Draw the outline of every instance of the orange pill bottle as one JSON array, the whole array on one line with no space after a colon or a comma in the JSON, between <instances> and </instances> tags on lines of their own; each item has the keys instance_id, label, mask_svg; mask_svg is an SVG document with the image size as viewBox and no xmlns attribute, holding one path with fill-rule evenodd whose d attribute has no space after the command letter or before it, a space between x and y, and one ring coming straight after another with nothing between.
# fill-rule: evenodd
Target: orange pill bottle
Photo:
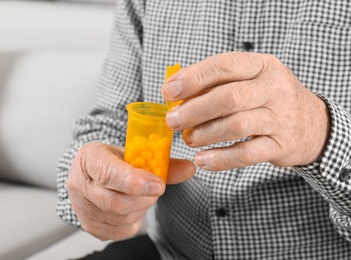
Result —
<instances>
[{"instance_id":1,"label":"orange pill bottle","mask_svg":"<svg viewBox=\"0 0 351 260\"><path fill-rule=\"evenodd\" d=\"M167 126L165 118L167 111L167 105L149 102L135 102L127 105L126 108L128 112L128 119L126 141L124 159L127 162L136 167L145 169L160 177L166 184L173 133Z\"/></svg>"}]
</instances>

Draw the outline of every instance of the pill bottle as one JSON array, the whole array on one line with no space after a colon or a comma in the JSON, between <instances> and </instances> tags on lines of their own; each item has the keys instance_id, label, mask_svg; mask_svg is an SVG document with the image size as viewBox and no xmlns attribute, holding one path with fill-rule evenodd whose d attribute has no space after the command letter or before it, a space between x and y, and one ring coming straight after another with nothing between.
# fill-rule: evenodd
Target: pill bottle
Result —
<instances>
[{"instance_id":1,"label":"pill bottle","mask_svg":"<svg viewBox=\"0 0 351 260\"><path fill-rule=\"evenodd\" d=\"M166 183L172 142L173 133L167 126L165 117L167 112L167 107L163 104L148 102L135 102L127 105L126 108L128 112L128 119L125 150L124 160L135 167L147 170L158 176Z\"/></svg>"}]
</instances>

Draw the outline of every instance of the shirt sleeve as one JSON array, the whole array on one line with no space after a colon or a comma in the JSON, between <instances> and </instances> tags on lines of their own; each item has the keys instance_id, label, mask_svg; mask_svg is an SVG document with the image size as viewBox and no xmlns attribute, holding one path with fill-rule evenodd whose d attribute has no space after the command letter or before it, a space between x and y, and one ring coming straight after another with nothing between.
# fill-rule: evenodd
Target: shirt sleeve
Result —
<instances>
[{"instance_id":1,"label":"shirt sleeve","mask_svg":"<svg viewBox=\"0 0 351 260\"><path fill-rule=\"evenodd\" d=\"M321 158L317 161L309 165L293 167L317 192L319 192L330 205L330 210L329 214L332 222L339 233L351 242L351 144L350 140L351 136L351 114L344 109L321 95L319 96L327 103L330 112L331 124L330 136L324 152Z\"/></svg>"},{"instance_id":2,"label":"shirt sleeve","mask_svg":"<svg viewBox=\"0 0 351 260\"><path fill-rule=\"evenodd\" d=\"M79 220L72 210L67 190L66 184L71 164L76 153L80 147L89 142L95 141L122 146L124 145L127 116L125 105L131 102L142 100L141 75L142 45L143 30L142 23L144 8L143 1L135 0L137 1L124 0L117 2L115 9L114 20L108 52L98 81L96 93L96 99L90 110L84 115L78 117L73 124L73 140L70 146L59 160L57 168L57 178L58 200L56 211L59 216L63 221L74 225L80 227Z\"/></svg>"}]
</instances>

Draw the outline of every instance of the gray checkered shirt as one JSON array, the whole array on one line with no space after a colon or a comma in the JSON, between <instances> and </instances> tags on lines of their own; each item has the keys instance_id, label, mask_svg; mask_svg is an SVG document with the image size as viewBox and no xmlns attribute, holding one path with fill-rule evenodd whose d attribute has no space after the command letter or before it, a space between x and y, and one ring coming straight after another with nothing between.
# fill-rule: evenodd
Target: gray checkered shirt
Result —
<instances>
[{"instance_id":1,"label":"gray checkered shirt","mask_svg":"<svg viewBox=\"0 0 351 260\"><path fill-rule=\"evenodd\" d=\"M345 0L236 0L228 1L190 0L178 1L164 0L136 1L120 0L117 4L110 46L97 88L97 98L89 112L75 120L74 140L60 160L58 167L58 191L59 197L57 212L64 221L79 226L79 221L71 208L66 185L69 167L76 152L85 142L96 141L124 146L127 114L125 104L135 101L163 102L160 91L166 66L177 63L187 66L215 54L233 51L247 51L274 54L290 69L305 86L323 98L330 109L331 133L325 151L319 160L303 167L279 168L265 162L245 168L213 173L199 169L193 179L178 185L169 185L155 208L157 223L149 229L151 238L155 241L163 259L309 259L351 259L351 181L350 174L351 148L351 1ZM197 150L187 147L181 139L181 134L176 132L171 156L192 159Z\"/></svg>"}]
</instances>

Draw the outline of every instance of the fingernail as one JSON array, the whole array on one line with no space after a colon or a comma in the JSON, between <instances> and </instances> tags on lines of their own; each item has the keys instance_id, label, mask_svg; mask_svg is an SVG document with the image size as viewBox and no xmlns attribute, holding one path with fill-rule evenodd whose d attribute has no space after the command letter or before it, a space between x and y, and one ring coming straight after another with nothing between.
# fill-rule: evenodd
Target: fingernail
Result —
<instances>
[{"instance_id":1,"label":"fingernail","mask_svg":"<svg viewBox=\"0 0 351 260\"><path fill-rule=\"evenodd\" d=\"M193 142L193 129L188 129L184 131L183 134L183 138L187 145L191 145Z\"/></svg>"},{"instance_id":2,"label":"fingernail","mask_svg":"<svg viewBox=\"0 0 351 260\"><path fill-rule=\"evenodd\" d=\"M162 188L160 184L161 183L155 182L148 182L146 186L146 194L153 195L158 195L162 193Z\"/></svg>"},{"instance_id":3,"label":"fingernail","mask_svg":"<svg viewBox=\"0 0 351 260\"><path fill-rule=\"evenodd\" d=\"M168 112L166 116L166 120L168 127L172 129L176 129L180 127L179 119L179 115L175 108L174 108L169 112Z\"/></svg>"},{"instance_id":4,"label":"fingernail","mask_svg":"<svg viewBox=\"0 0 351 260\"><path fill-rule=\"evenodd\" d=\"M194 161L196 164L198 166L202 168L206 168L206 156L202 154L197 154L194 159Z\"/></svg>"},{"instance_id":5,"label":"fingernail","mask_svg":"<svg viewBox=\"0 0 351 260\"><path fill-rule=\"evenodd\" d=\"M164 88L164 92L168 98L174 98L178 96L182 92L183 88L182 80L175 80L170 82L166 84L165 84Z\"/></svg>"}]
</instances>

